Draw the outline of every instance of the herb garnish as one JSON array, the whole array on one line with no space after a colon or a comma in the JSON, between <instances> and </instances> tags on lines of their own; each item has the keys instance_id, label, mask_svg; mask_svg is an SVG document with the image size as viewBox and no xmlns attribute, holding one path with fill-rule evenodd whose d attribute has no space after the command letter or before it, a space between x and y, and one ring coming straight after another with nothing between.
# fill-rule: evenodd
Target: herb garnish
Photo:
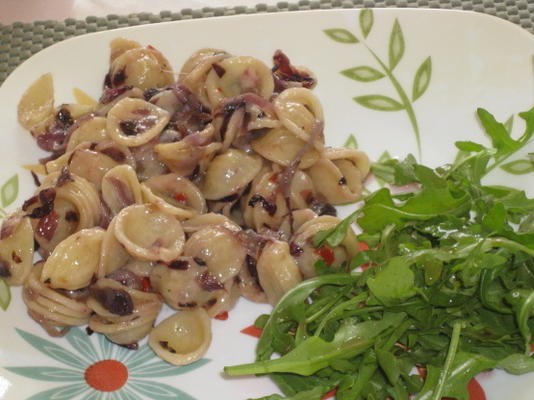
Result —
<instances>
[{"instance_id":1,"label":"herb garnish","mask_svg":"<svg viewBox=\"0 0 534 400\"><path fill-rule=\"evenodd\" d=\"M263 316L257 321L263 326L255 363L224 368L228 375L269 374L289 400L318 400L327 391L337 388L336 400L407 399L413 394L416 400L438 400L444 397L468 400L467 383L481 371L498 368L516 375L534 371L534 360L530 351L534 330L534 229L534 199L529 199L523 191L501 186L486 186L481 179L531 142L534 131L534 108L518 115L525 121L526 129L519 139L512 138L509 131L487 111L479 109L477 113L482 126L492 143L488 146L472 142L457 142L458 154L453 163L434 169L418 164L412 155L401 161L384 156L372 168L377 179L389 185L410 185L414 189L397 195L385 186L368 196L361 207L334 228L317 234L313 244L335 246L344 239L349 226L356 222L363 231L358 238L371 246L350 261L349 269L366 264L374 265L364 271L347 273L345 269L317 268L319 275L297 286L282 298L269 317ZM418 367L426 370L425 378L414 372ZM279 394L263 398L267 400L283 399Z\"/></svg>"}]
</instances>

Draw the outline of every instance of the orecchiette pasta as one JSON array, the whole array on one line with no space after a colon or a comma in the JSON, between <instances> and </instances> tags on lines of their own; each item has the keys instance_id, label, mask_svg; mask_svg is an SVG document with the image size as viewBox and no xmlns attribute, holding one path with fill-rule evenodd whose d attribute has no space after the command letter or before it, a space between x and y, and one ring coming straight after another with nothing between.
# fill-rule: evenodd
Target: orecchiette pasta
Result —
<instances>
[{"instance_id":1,"label":"orecchiette pasta","mask_svg":"<svg viewBox=\"0 0 534 400\"><path fill-rule=\"evenodd\" d=\"M173 215L163 211L152 204L142 204L140 205L133 205L125 208L118 214L114 230L117 239L131 255L143 260L154 261L161 260L167 262L171 261L181 254L184 244L184 233L180 223Z\"/></svg>"},{"instance_id":2,"label":"orecchiette pasta","mask_svg":"<svg viewBox=\"0 0 534 400\"><path fill-rule=\"evenodd\" d=\"M274 306L282 296L289 290L302 281L302 276L296 263L289 251L289 246L287 242L279 241L266 244L257 262L256 266L260 284L265 292L268 299Z\"/></svg>"},{"instance_id":3,"label":"orecchiette pasta","mask_svg":"<svg viewBox=\"0 0 534 400\"><path fill-rule=\"evenodd\" d=\"M41 276L41 281L49 284L51 288L55 289L76 290L89 286L94 275L97 271L99 263L99 259L96 255L100 254L101 247L104 234L104 230L100 228L83 229L68 237L57 245L52 253L47 259L44 264Z\"/></svg>"},{"instance_id":4,"label":"orecchiette pasta","mask_svg":"<svg viewBox=\"0 0 534 400\"><path fill-rule=\"evenodd\" d=\"M175 314L166 319L156 326L150 334L149 341L150 347L164 360L174 365L184 365L189 364L200 359L207 350L211 342L211 322L209 317L203 309L197 309L193 311L183 311Z\"/></svg>"},{"instance_id":5,"label":"orecchiette pasta","mask_svg":"<svg viewBox=\"0 0 534 400\"><path fill-rule=\"evenodd\" d=\"M169 112L163 109L141 99L125 98L115 104L109 111L107 115L107 119L106 128L108 136L118 143L126 146L135 147L145 144L160 134L168 123L170 118Z\"/></svg>"},{"instance_id":6,"label":"orecchiette pasta","mask_svg":"<svg viewBox=\"0 0 534 400\"><path fill-rule=\"evenodd\" d=\"M155 48L121 37L111 42L110 64L98 102L78 90L78 103L55 106L52 75L43 75L23 94L18 107L18 122L35 136L38 146L50 154L35 171L45 174L34 194L18 211L5 220L0 231L0 277L12 285L23 285L23 298L30 316L54 336L64 335L71 326L88 324L90 329L130 349L146 336L155 353L171 364L184 365L203 357L211 341L211 318L223 315L233 308L239 297L274 304L303 279L315 276L315 264L320 259L333 268L344 268L358 248L352 229L338 247L313 247L314 234L338 225L334 204L358 200L369 168L369 158L360 150L324 147L324 111L312 90L317 80L309 69L294 66L281 50L274 52L272 68L254 57L235 56L222 50L204 48L191 55L175 78L168 60ZM163 305L177 312L153 327ZM35 241L44 260L33 265Z\"/></svg>"}]
</instances>

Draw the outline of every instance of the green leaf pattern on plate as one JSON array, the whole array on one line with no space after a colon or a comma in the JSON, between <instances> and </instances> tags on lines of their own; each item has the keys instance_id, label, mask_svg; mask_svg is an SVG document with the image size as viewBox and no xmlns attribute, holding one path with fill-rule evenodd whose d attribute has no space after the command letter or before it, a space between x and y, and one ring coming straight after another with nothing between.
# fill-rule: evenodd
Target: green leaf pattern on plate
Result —
<instances>
[{"instance_id":1,"label":"green leaf pattern on plate","mask_svg":"<svg viewBox=\"0 0 534 400\"><path fill-rule=\"evenodd\" d=\"M367 95L363 96L359 96L354 98L357 103L367 108L379 111L398 111L403 109L404 105L396 100L386 96L380 95Z\"/></svg>"},{"instance_id":2,"label":"green leaf pattern on plate","mask_svg":"<svg viewBox=\"0 0 534 400\"><path fill-rule=\"evenodd\" d=\"M28 400L67 400L79 399L83 400L102 399L104 392L95 389L86 382L85 375L87 369L104 360L114 360L126 367L128 374L125 384L117 390L106 393L105 398L109 400L142 400L148 398L155 400L196 400L192 396L176 388L158 381L149 381L145 378L157 378L182 375L202 367L211 360L203 359L187 366L173 366L163 361L156 356L148 345L143 345L136 351L127 350L123 348L112 344L101 334L95 341L81 329L75 327L65 336L66 340L65 344L69 344L71 349L64 348L53 342L20 329L15 330L31 347L69 368L48 366L4 367L9 372L31 379L50 382L63 382L68 384L44 391L31 396Z\"/></svg>"},{"instance_id":3,"label":"green leaf pattern on plate","mask_svg":"<svg viewBox=\"0 0 534 400\"><path fill-rule=\"evenodd\" d=\"M353 149L357 149L358 147L357 141L354 135L352 133L347 139L344 144L343 147Z\"/></svg>"},{"instance_id":4,"label":"green leaf pattern on plate","mask_svg":"<svg viewBox=\"0 0 534 400\"><path fill-rule=\"evenodd\" d=\"M423 95L427 89L429 85L432 71L432 65L431 58L429 55L425 60L418 69L415 75L412 92L412 101L415 101Z\"/></svg>"},{"instance_id":5,"label":"green leaf pattern on plate","mask_svg":"<svg viewBox=\"0 0 534 400\"><path fill-rule=\"evenodd\" d=\"M370 9L363 9L359 14L359 21L361 30L364 38L367 38L372 28L374 21L373 11Z\"/></svg>"},{"instance_id":6,"label":"green leaf pattern on plate","mask_svg":"<svg viewBox=\"0 0 534 400\"><path fill-rule=\"evenodd\" d=\"M374 68L367 66L359 66L342 71L341 74L345 76L350 79L363 82L369 82L381 79L386 75L379 71Z\"/></svg>"},{"instance_id":7,"label":"green leaf pattern on plate","mask_svg":"<svg viewBox=\"0 0 534 400\"><path fill-rule=\"evenodd\" d=\"M414 134L419 156L421 158L421 143L419 126L413 104L417 100L427 91L431 80L432 72L432 63L430 55L425 59L416 72L413 80L411 98L393 71L399 66L404 55L406 47L404 35L399 20L395 19L389 36L387 62L365 41L369 36L374 25L374 15L372 9L363 9L359 14L359 25L363 37L361 41L357 36L346 29L340 28L325 29L324 33L330 38L341 44L363 44L363 48L368 51L377 63L377 67L369 66L359 66L345 69L340 73L351 80L362 82L372 82L387 77L399 98L394 99L389 96L377 94L365 95L354 97L355 102L364 107L378 111L405 111L407 115Z\"/></svg>"},{"instance_id":8,"label":"green leaf pattern on plate","mask_svg":"<svg viewBox=\"0 0 534 400\"><path fill-rule=\"evenodd\" d=\"M340 43L350 43L348 44L358 43L359 41L351 32L345 29L328 29L324 31L330 38Z\"/></svg>"},{"instance_id":9,"label":"green leaf pattern on plate","mask_svg":"<svg viewBox=\"0 0 534 400\"><path fill-rule=\"evenodd\" d=\"M87 390L87 386L83 384L74 384L70 385L64 386L41 392L30 397L28 400L71 400L82 394Z\"/></svg>"},{"instance_id":10,"label":"green leaf pattern on plate","mask_svg":"<svg viewBox=\"0 0 534 400\"><path fill-rule=\"evenodd\" d=\"M5 182L0 188L0 217L5 217L6 213L5 208L13 204L17 197L19 192L19 181L18 174L15 174Z\"/></svg>"},{"instance_id":11,"label":"green leaf pattern on plate","mask_svg":"<svg viewBox=\"0 0 534 400\"><path fill-rule=\"evenodd\" d=\"M397 18L394 23L392 31L390 35L389 46L389 67L392 72L401 60L404 54L405 48L405 44L404 39L400 25Z\"/></svg>"}]
</instances>

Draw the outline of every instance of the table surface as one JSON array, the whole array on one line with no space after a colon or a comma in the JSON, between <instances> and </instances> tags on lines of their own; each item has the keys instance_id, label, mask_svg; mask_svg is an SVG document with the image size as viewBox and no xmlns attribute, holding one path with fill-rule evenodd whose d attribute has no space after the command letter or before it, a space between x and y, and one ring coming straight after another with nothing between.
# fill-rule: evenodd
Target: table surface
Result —
<instances>
[{"instance_id":1,"label":"table surface","mask_svg":"<svg viewBox=\"0 0 534 400\"><path fill-rule=\"evenodd\" d=\"M10 24L16 22L33 22L41 20L62 20L68 18L83 19L89 16L103 17L110 14L116 14L121 15L144 12L157 13L163 10L174 12L189 8L194 10L209 7L214 8L243 6L252 7L259 3L270 5L276 5L280 0L0 0L0 24Z\"/></svg>"}]
</instances>

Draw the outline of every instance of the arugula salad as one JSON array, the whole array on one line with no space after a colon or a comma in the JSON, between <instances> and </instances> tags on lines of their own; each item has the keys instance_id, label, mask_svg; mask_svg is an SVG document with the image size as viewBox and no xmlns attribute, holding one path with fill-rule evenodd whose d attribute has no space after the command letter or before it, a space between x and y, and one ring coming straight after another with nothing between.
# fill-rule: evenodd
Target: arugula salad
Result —
<instances>
[{"instance_id":1,"label":"arugula salad","mask_svg":"<svg viewBox=\"0 0 534 400\"><path fill-rule=\"evenodd\" d=\"M479 373L496 368L516 375L534 371L534 359L531 354L534 329L534 230L534 201L522 191L507 187L485 185L482 181L489 172L499 167L510 172L519 165L525 174L534 170L533 152L522 159L510 161L510 157L531 144L534 131L534 108L519 114L525 124L524 133L517 139L512 138L508 128L482 108L476 113L490 141L490 146L472 142L456 142L457 156L451 163L434 169L419 164L412 155L400 160L385 156L373 165L374 176L384 186L364 197L363 205L333 229L318 233L313 240L316 247L336 246L343 240L349 227L355 222L363 232L357 236L363 250L342 268L333 270L320 260L316 265L317 276L301 283L282 298L270 314L260 316L254 324L263 331L257 346L256 361L250 364L225 367L226 375L268 374L284 394L267 396L263 400L316 400L335 390L337 400L394 399L439 400L443 398L469 400L468 382ZM391 190L400 185L405 191Z\"/></svg>"}]
</instances>

